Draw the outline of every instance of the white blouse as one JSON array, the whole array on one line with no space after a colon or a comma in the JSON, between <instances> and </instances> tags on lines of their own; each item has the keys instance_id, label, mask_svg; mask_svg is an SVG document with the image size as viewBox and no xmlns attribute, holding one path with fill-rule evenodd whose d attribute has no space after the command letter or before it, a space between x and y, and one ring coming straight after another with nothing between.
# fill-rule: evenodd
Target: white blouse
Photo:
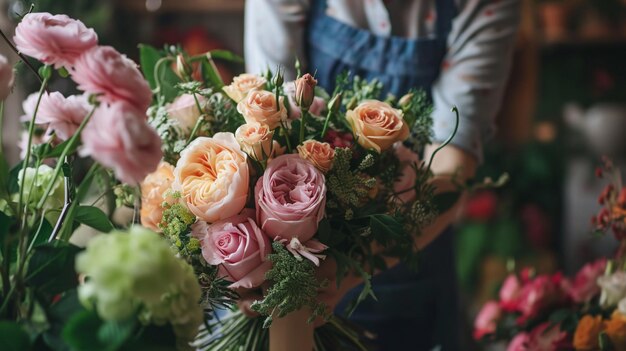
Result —
<instances>
[{"instance_id":1,"label":"white blouse","mask_svg":"<svg viewBox=\"0 0 626 351\"><path fill-rule=\"evenodd\" d=\"M521 10L520 0L456 0L457 14L452 23L452 29L447 39L448 50L442 63L440 75L432 87L434 107L434 140L440 142L448 138L454 128L454 115L450 110L452 106L457 106L461 116L459 130L452 143L474 154L478 159L482 159L482 144L494 132L494 118L499 109L511 62ZM304 63L305 29L311 0L247 0L245 15L245 55L247 71L257 73L280 66L286 68L286 79L293 79L295 75L294 64L296 56ZM435 0L328 0L327 14L338 20L354 27L368 30L379 36L398 36L410 38L431 37L435 35L437 14L435 8Z\"/></svg>"}]
</instances>

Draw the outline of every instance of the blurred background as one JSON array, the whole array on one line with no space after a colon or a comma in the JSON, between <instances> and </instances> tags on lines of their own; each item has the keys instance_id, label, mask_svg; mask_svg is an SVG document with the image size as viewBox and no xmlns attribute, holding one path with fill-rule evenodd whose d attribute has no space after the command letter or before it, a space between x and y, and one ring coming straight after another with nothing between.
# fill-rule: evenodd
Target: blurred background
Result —
<instances>
[{"instance_id":1,"label":"blurred background","mask_svg":"<svg viewBox=\"0 0 626 351\"><path fill-rule=\"evenodd\" d=\"M593 175L602 155L609 155L620 169L626 166L626 0L524 0L522 26L505 100L498 118L499 130L497 137L488 145L480 176L496 179L505 172L510 174L510 182L500 189L478 192L472 196L457 226L458 273L467 319L467 345L472 344L470 335L473 315L482 302L494 295L508 271L525 266L533 267L539 272L562 270L567 274L575 272L584 262L613 250L611 236L600 239L592 237L590 219L599 209L597 197L605 183ZM158 47L179 42L191 55L219 48L243 54L244 0L0 0L1 10L0 26L6 34L11 34L18 14L26 12L33 1L37 11L66 14L80 19L99 33L101 43L114 45L133 59L138 57L137 43L147 43ZM21 99L38 87L37 82L20 79L17 91L8 105L8 116L21 116ZM6 140L15 161L19 152L19 120L6 117ZM223 66L224 80L242 71L243 67ZM0 45L0 51L15 60L5 45Z\"/></svg>"}]
</instances>

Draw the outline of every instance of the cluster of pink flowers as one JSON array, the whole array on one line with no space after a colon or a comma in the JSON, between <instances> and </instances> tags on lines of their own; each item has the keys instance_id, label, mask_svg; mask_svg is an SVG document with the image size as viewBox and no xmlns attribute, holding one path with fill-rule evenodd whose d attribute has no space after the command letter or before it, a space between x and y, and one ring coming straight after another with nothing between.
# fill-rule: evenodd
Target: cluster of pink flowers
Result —
<instances>
[{"instance_id":1,"label":"cluster of pink flowers","mask_svg":"<svg viewBox=\"0 0 626 351\"><path fill-rule=\"evenodd\" d=\"M113 169L118 179L128 184L137 184L156 168L162 156L160 138L156 132L147 122L146 111L152 100L152 92L135 63L111 47L98 45L98 39L94 30L85 26L82 22L63 15L54 15L47 13L30 13L25 16L16 28L14 40L17 48L24 54L35 58L48 65L66 69L84 94L66 97L57 92L42 95L35 122L47 127L48 133L59 140L68 140L74 135L91 110L96 108L81 135L82 147L79 153L83 156L89 156L103 165ZM28 119L33 117L35 101L29 99ZM89 96L94 96L98 103L98 107L89 105Z\"/></svg>"},{"instance_id":2,"label":"cluster of pink flowers","mask_svg":"<svg viewBox=\"0 0 626 351\"><path fill-rule=\"evenodd\" d=\"M530 270L523 270L520 275L511 274L505 280L499 292L499 300L492 300L485 303L475 319L474 328L474 338L478 340L488 336L496 332L498 323L508 314L514 316L518 326L522 328L537 321L548 313L558 308L589 302L593 298L600 294L598 279L604 272L607 264L605 258L583 266L573 279L564 278L560 273L531 277ZM546 332L549 323L544 323L537 326L528 332L522 332L514 338L509 346L508 351L535 350L557 350L559 345L570 341L565 332L560 332L557 326ZM538 349L534 345L544 345Z\"/></svg>"}]
</instances>

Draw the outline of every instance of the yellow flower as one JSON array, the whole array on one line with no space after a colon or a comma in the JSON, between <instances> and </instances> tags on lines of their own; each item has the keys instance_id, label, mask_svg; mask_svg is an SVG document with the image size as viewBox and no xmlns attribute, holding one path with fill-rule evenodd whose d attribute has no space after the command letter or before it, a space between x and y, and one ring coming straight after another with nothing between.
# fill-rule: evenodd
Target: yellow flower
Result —
<instances>
[{"instance_id":1,"label":"yellow flower","mask_svg":"<svg viewBox=\"0 0 626 351\"><path fill-rule=\"evenodd\" d=\"M615 351L626 351L626 317L617 311L613 313L611 320L606 322L605 328L605 332L610 339L613 345Z\"/></svg>"},{"instance_id":2,"label":"yellow flower","mask_svg":"<svg viewBox=\"0 0 626 351\"><path fill-rule=\"evenodd\" d=\"M576 350L583 350L588 351L597 350L599 347L599 340L598 342L599 335L603 328L603 321L601 316L597 316L585 315L580 319L574 335L573 345Z\"/></svg>"}]
</instances>

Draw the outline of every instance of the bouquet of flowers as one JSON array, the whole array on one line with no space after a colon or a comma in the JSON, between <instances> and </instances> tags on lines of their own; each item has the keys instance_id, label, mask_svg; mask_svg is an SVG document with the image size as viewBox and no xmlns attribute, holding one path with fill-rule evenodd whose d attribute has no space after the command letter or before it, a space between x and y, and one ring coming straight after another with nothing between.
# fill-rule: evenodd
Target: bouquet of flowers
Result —
<instances>
[{"instance_id":1,"label":"bouquet of flowers","mask_svg":"<svg viewBox=\"0 0 626 351\"><path fill-rule=\"evenodd\" d=\"M0 157L0 242L1 258L0 349L144 349L170 347L224 350L267 349L272 323L305 311L301 323L322 317L330 322L315 332L309 325L311 346L320 349L364 349L358 334L332 315L316 297L330 282L316 277L316 267L331 258L337 263L335 285L348 275L360 275L365 285L355 304L372 295L370 275L386 267L384 257L395 257L417 269L414 235L457 200L459 192L436 193L430 181L432 158L423 163L416 155L431 137L430 105L424 92L414 91L399 99L392 97L380 102L381 84L341 74L331 95L318 88L313 76L299 73L296 82L285 82L281 70L261 76L242 73L229 85L223 84L213 60L242 61L233 54L219 50L191 57L174 45L163 50L140 46L142 75L136 64L113 48L99 45L96 33L81 22L60 14L30 13L22 17L11 45L24 63L41 79L41 89L23 103L27 128L22 162L12 169ZM113 199L110 207L134 207L133 221L142 223L126 229L110 220L111 215L87 199L92 194ZM255 289L264 297L251 306L261 316L249 319L233 308L240 296ZM69 243L80 224L105 233L88 242L86 250ZM66 97L48 88L52 79L70 79L83 94ZM0 98L6 98L13 82L13 70L2 57L0 61ZM215 318L219 310L232 310L228 316Z\"/></svg>"},{"instance_id":2,"label":"bouquet of flowers","mask_svg":"<svg viewBox=\"0 0 626 351\"><path fill-rule=\"evenodd\" d=\"M268 348L268 327L277 319L305 310L310 323L316 317L330 319L330 323L315 334L316 349L324 349L341 334L349 341L341 347L364 348L361 342L318 301L317 294L329 283L316 277L316 266L330 257L337 263L336 285L348 274L358 274L365 286L351 308L372 294L370 279L374 271L387 268L383 256L396 257L415 268L417 260L413 237L438 214L456 201L459 192L437 194L429 183L431 162L421 162L416 154L430 141L432 122L430 118L431 107L424 92L414 91L398 100L392 97L380 102L381 84L341 75L337 79L337 88L330 94L317 87L313 75L298 73L299 79L286 83L280 70L262 75L241 74L228 85L223 84L213 63L214 59L238 60L233 55L219 51L191 57L174 45L161 51L142 45L142 67L156 94L155 102L149 110L150 121L163 139L164 158L155 173L150 174L142 184L141 224L165 235L200 278L204 305L211 310L227 307L237 299L230 288L240 294L255 290L264 297L251 306L261 317L249 319L236 311L208 325L198 347L219 350L259 349Z\"/></svg>"},{"instance_id":3,"label":"bouquet of flowers","mask_svg":"<svg viewBox=\"0 0 626 351\"><path fill-rule=\"evenodd\" d=\"M507 351L541 350L626 350L626 188L623 188L619 170L615 169L610 161L605 159L604 166L595 171L600 178L605 174L610 175L610 182L599 197L599 202L603 207L597 216L592 217L592 223L599 236L611 230L620 244L614 259L601 259L584 265L573 279L563 277L561 273L534 276L532 270L524 269L519 275L513 274L506 278L499 292L499 299L490 301L484 304L475 321L474 337L485 342L508 341Z\"/></svg>"}]
</instances>

